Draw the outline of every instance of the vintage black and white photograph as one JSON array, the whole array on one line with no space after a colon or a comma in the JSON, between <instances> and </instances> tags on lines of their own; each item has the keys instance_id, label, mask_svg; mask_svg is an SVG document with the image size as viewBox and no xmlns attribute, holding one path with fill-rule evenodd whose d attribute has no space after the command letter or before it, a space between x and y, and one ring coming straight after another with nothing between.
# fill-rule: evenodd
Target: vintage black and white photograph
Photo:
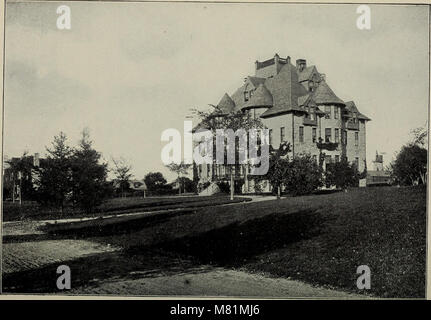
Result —
<instances>
[{"instance_id":1,"label":"vintage black and white photograph","mask_svg":"<svg viewBox=\"0 0 431 320\"><path fill-rule=\"evenodd\" d=\"M1 276L2 295L183 297L363 299L426 298L427 220L427 173L430 82L429 47L429 9L428 5L202 2L5 1L4 21Z\"/></svg>"}]
</instances>

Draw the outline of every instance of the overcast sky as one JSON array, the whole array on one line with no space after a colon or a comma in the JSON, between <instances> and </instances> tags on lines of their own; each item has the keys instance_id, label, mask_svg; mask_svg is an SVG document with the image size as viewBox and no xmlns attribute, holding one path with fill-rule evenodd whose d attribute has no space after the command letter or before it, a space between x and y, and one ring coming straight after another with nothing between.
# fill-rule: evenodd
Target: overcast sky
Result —
<instances>
[{"instance_id":1,"label":"overcast sky","mask_svg":"<svg viewBox=\"0 0 431 320\"><path fill-rule=\"evenodd\" d=\"M376 150L386 152L385 161L387 165L396 151L409 140L410 130L426 123L428 103L428 8L424 6L371 6L371 30L359 30L356 26L356 5L219 4L103 3L71 3L72 30L57 30L56 25L58 3L7 3L6 19L4 155L20 156L24 150L44 154L54 135L64 130L71 145L75 145L83 128L88 126L95 146L108 161L112 157L124 157L132 164L135 178L142 178L150 171L160 171L170 179L174 178L161 163L160 152L164 144L160 139L162 130L169 128L182 129L183 122L190 113L188 109L217 103L225 92L232 93L243 83L243 78L254 73L254 61L271 58L277 52L281 57L306 58L308 65L316 65L319 72L326 74L327 82L343 101L354 100L360 111L372 119L367 125L367 158L370 169Z\"/></svg>"}]
</instances>

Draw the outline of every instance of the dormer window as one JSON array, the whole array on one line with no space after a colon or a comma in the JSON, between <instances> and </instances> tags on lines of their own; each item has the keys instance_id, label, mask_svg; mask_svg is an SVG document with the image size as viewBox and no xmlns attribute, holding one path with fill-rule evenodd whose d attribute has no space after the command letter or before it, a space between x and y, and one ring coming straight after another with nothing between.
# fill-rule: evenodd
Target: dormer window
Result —
<instances>
[{"instance_id":1,"label":"dormer window","mask_svg":"<svg viewBox=\"0 0 431 320\"><path fill-rule=\"evenodd\" d=\"M353 123L355 123L356 125L357 121L357 114L355 111L353 114L353 120L352 118Z\"/></svg>"},{"instance_id":2,"label":"dormer window","mask_svg":"<svg viewBox=\"0 0 431 320\"><path fill-rule=\"evenodd\" d=\"M248 93L249 95L248 91L245 91L244 94L244 100L246 103L249 99Z\"/></svg>"},{"instance_id":3,"label":"dormer window","mask_svg":"<svg viewBox=\"0 0 431 320\"><path fill-rule=\"evenodd\" d=\"M311 107L310 110L310 120L313 120L314 122L315 118L315 112L314 107Z\"/></svg>"},{"instance_id":4,"label":"dormer window","mask_svg":"<svg viewBox=\"0 0 431 320\"><path fill-rule=\"evenodd\" d=\"M308 88L311 93L314 89L314 84L313 80L310 80L308 83Z\"/></svg>"}]
</instances>

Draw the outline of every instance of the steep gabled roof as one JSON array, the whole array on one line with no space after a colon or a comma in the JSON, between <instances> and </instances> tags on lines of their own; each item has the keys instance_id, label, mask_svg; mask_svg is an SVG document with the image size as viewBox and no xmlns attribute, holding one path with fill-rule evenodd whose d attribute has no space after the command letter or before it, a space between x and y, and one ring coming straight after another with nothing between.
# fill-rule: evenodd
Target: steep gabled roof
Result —
<instances>
[{"instance_id":1,"label":"steep gabled roof","mask_svg":"<svg viewBox=\"0 0 431 320\"><path fill-rule=\"evenodd\" d=\"M298 106L306 106L308 101L310 97L310 94L306 94L306 95L298 97Z\"/></svg>"},{"instance_id":2,"label":"steep gabled roof","mask_svg":"<svg viewBox=\"0 0 431 320\"><path fill-rule=\"evenodd\" d=\"M260 117L265 118L293 111L305 111L298 106L298 97L308 94L306 90L298 81L298 77L296 68L292 64L288 63L282 67L279 73L272 78L268 78L265 83L265 85L273 96L273 106L263 113Z\"/></svg>"},{"instance_id":3,"label":"steep gabled roof","mask_svg":"<svg viewBox=\"0 0 431 320\"><path fill-rule=\"evenodd\" d=\"M314 101L318 104L338 104L345 105L345 104L341 99L337 97L330 87L328 85L325 80L322 79L319 84L319 85L315 90L313 93L313 97Z\"/></svg>"},{"instance_id":4,"label":"steep gabled roof","mask_svg":"<svg viewBox=\"0 0 431 320\"><path fill-rule=\"evenodd\" d=\"M245 84L239 88L233 93L231 97L235 104L235 106L236 106L234 111L239 111L245 103L244 98Z\"/></svg>"},{"instance_id":5,"label":"steep gabled roof","mask_svg":"<svg viewBox=\"0 0 431 320\"><path fill-rule=\"evenodd\" d=\"M344 104L346 105L345 112L345 116L350 117L354 116L353 115L353 113L357 113L358 120L359 119L368 121L372 120L363 114L362 113L361 114L353 101L349 101Z\"/></svg>"},{"instance_id":6,"label":"steep gabled roof","mask_svg":"<svg viewBox=\"0 0 431 320\"><path fill-rule=\"evenodd\" d=\"M300 70L297 71L298 75L298 81L300 82L308 80L310 80L314 72L318 73L316 68L313 64L313 66L311 66L304 68L302 72L298 71Z\"/></svg>"},{"instance_id":7,"label":"steep gabled roof","mask_svg":"<svg viewBox=\"0 0 431 320\"><path fill-rule=\"evenodd\" d=\"M264 83L266 79L264 78L252 76L248 76L248 78L255 88L258 88L259 85Z\"/></svg>"},{"instance_id":8,"label":"steep gabled roof","mask_svg":"<svg viewBox=\"0 0 431 320\"><path fill-rule=\"evenodd\" d=\"M217 105L218 110L217 110L213 113L216 115L227 115L232 112L235 108L235 103L227 93L225 93L223 97L222 97L220 101Z\"/></svg>"},{"instance_id":9,"label":"steep gabled roof","mask_svg":"<svg viewBox=\"0 0 431 320\"><path fill-rule=\"evenodd\" d=\"M318 116L322 116L326 114L320 110L317 106L316 102L313 99L313 98L311 94L307 94L298 98L298 105L299 107L303 107L310 106L315 107L315 112Z\"/></svg>"},{"instance_id":10,"label":"steep gabled roof","mask_svg":"<svg viewBox=\"0 0 431 320\"><path fill-rule=\"evenodd\" d=\"M255 91L250 99L246 104L241 107L242 110L248 109L256 107L272 107L273 105L273 98L271 94L266 87L262 84L260 84L258 88Z\"/></svg>"}]
</instances>

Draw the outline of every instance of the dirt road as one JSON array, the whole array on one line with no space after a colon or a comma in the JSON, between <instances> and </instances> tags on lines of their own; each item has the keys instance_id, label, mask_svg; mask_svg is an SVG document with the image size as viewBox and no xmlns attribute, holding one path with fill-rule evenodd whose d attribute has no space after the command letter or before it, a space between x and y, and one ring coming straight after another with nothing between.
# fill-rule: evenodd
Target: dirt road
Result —
<instances>
[{"instance_id":1,"label":"dirt road","mask_svg":"<svg viewBox=\"0 0 431 320\"><path fill-rule=\"evenodd\" d=\"M154 277L144 277L139 279L129 280L106 281L87 287L76 288L70 291L71 294L108 295L136 295L159 296L170 296L181 295L185 296L228 297L272 297L278 298L313 297L317 298L328 297L351 299L363 299L364 296L350 294L340 291L315 287L298 281L279 278L271 278L260 275L251 274L243 271L230 270L222 268L217 268L208 271L204 266L202 272L196 271L192 273L187 273L172 275L162 275Z\"/></svg>"}]
</instances>

